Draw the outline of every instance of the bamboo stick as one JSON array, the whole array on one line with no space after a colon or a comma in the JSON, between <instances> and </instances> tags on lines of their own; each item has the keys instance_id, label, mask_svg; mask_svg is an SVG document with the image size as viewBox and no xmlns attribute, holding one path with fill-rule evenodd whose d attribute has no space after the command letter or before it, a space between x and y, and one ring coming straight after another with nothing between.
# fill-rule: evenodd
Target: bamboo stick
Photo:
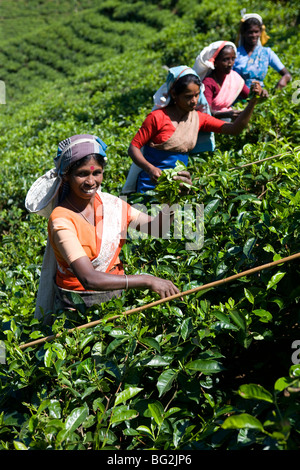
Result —
<instances>
[{"instance_id":1,"label":"bamboo stick","mask_svg":"<svg viewBox=\"0 0 300 470\"><path fill-rule=\"evenodd\" d=\"M283 153L275 155L269 157L245 164L236 166L228 169L228 171L230 171L242 168L256 164L259 164L271 159L276 158L281 156L292 155L292 153L290 152L285 152L287 153ZM214 173L210 174L208 174L207 177L214 176L218 176L218 174Z\"/></svg>"},{"instance_id":2,"label":"bamboo stick","mask_svg":"<svg viewBox=\"0 0 300 470\"><path fill-rule=\"evenodd\" d=\"M242 168L256 164L259 164L271 159L282 156L290 155L293 153L289 152L286 152L288 153L283 153L275 155L269 157L245 164L230 168L228 171L231 171L237 169Z\"/></svg>"},{"instance_id":3,"label":"bamboo stick","mask_svg":"<svg viewBox=\"0 0 300 470\"><path fill-rule=\"evenodd\" d=\"M152 302L148 304L125 311L118 315L112 316L104 321L111 321L119 318L123 316L131 315L175 299L204 290L225 284L234 280L256 273L265 269L271 268L277 265L292 261L300 257L300 252L293 255L253 268L220 280L211 282L207 284L161 299ZM59 334L43 337L28 343L19 345L19 348L22 349L49 341L59 337L62 333ZM69 333L77 330L94 327L103 321L103 319L99 319L68 330L66 331Z\"/></svg>"}]
</instances>

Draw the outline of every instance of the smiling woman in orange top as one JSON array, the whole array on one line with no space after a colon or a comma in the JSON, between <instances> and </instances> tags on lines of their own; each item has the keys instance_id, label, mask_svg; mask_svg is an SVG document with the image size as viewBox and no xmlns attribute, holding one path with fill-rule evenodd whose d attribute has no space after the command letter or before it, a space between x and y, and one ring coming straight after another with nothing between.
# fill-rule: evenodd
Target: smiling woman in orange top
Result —
<instances>
[{"instance_id":1,"label":"smiling woman in orange top","mask_svg":"<svg viewBox=\"0 0 300 470\"><path fill-rule=\"evenodd\" d=\"M26 197L26 206L28 210L49 217L48 228L48 241L42 269L35 316L39 318L60 308L73 308L72 292L79 293L87 307L107 301L111 298L120 296L124 289L150 289L158 294L162 298L178 293L178 288L170 281L146 274L126 275L119 257L121 249L125 242L129 225L138 230L161 237L169 228L173 215L168 205L154 218L134 208L118 197L101 191L101 187L106 160L106 144L96 136L86 134L73 136L60 142L55 163L56 168L48 172L33 184ZM189 172L183 172L176 177L186 183L191 184Z\"/></svg>"}]
</instances>

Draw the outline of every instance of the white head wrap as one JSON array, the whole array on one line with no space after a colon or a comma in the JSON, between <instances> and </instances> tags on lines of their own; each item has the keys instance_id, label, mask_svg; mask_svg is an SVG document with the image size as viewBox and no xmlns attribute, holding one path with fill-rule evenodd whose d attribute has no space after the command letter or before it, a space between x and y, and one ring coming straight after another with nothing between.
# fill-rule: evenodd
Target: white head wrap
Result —
<instances>
[{"instance_id":1,"label":"white head wrap","mask_svg":"<svg viewBox=\"0 0 300 470\"><path fill-rule=\"evenodd\" d=\"M245 14L242 16L242 20L245 21L246 21L251 18L256 18L260 23L262 26L263 22L262 18L259 14L253 13L248 13L250 14Z\"/></svg>"},{"instance_id":2,"label":"white head wrap","mask_svg":"<svg viewBox=\"0 0 300 470\"><path fill-rule=\"evenodd\" d=\"M87 155L95 153L101 155L105 163L107 159L105 151L107 147L105 143L98 137L90 134L84 134L72 136L60 142L58 148L57 155L54 159L55 167L47 172L33 183L26 196L25 202L25 206L28 211L49 218L52 211L56 206L58 201L59 190L63 182L63 175L71 164Z\"/></svg>"},{"instance_id":3,"label":"white head wrap","mask_svg":"<svg viewBox=\"0 0 300 470\"><path fill-rule=\"evenodd\" d=\"M229 41L217 41L212 43L208 46L203 49L197 57L194 64L193 68L199 76L202 81L208 73L215 68L214 63L215 59L218 55L221 50L226 46L231 46L234 50L236 54L236 48L235 44Z\"/></svg>"}]
</instances>

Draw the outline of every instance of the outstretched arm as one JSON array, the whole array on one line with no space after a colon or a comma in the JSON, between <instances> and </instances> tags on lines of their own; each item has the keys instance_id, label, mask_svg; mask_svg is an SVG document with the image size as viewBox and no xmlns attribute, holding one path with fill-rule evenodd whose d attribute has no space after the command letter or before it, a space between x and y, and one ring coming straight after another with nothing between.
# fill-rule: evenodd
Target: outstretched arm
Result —
<instances>
[{"instance_id":1,"label":"outstretched arm","mask_svg":"<svg viewBox=\"0 0 300 470\"><path fill-rule=\"evenodd\" d=\"M220 132L223 134L227 134L236 135L240 134L245 127L247 127L253 112L255 106L259 98L257 97L263 96L264 93L262 88L258 82L253 82L250 90L253 94L253 96L246 107L238 116L235 121L224 124L222 127Z\"/></svg>"},{"instance_id":2,"label":"outstretched arm","mask_svg":"<svg viewBox=\"0 0 300 470\"><path fill-rule=\"evenodd\" d=\"M179 293L179 289L170 281L146 274L142 275L116 275L100 272L95 270L91 262L87 256L83 256L70 264L70 266L76 276L86 290L105 291L115 290L127 288L135 288L137 289L148 288L157 293L163 298Z\"/></svg>"},{"instance_id":3,"label":"outstretched arm","mask_svg":"<svg viewBox=\"0 0 300 470\"><path fill-rule=\"evenodd\" d=\"M238 116L233 122L224 124L222 127L220 132L224 134L235 135L235 136L241 133L247 126L249 122L253 112L255 106L257 102L257 98L253 97L249 102L247 106Z\"/></svg>"},{"instance_id":4,"label":"outstretched arm","mask_svg":"<svg viewBox=\"0 0 300 470\"><path fill-rule=\"evenodd\" d=\"M276 86L276 88L280 89L284 88L291 79L292 77L291 75L285 67L279 72L282 76L278 82Z\"/></svg>"},{"instance_id":5,"label":"outstretched arm","mask_svg":"<svg viewBox=\"0 0 300 470\"><path fill-rule=\"evenodd\" d=\"M256 96L263 96L264 93L262 88L258 82L253 82L251 89L254 95L250 100L246 107L238 116L233 122L224 124L221 129L220 132L224 134L236 135L241 134L242 130L246 128L249 122L253 112L254 108L257 103L259 98Z\"/></svg>"}]
</instances>

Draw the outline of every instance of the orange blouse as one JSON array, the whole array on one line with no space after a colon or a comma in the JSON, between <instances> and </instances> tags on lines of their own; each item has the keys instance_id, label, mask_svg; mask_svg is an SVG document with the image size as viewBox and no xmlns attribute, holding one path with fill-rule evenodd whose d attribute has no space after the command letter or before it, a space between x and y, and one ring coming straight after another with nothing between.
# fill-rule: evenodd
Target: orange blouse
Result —
<instances>
[{"instance_id":1,"label":"orange blouse","mask_svg":"<svg viewBox=\"0 0 300 470\"><path fill-rule=\"evenodd\" d=\"M60 287L70 290L84 290L82 285L72 271L69 264L82 257L87 255L92 262L99 254L101 247L103 228L103 217L102 202L98 194L96 194L94 207L95 213L95 226L89 223L78 213L60 206L56 207L51 214L48 224L48 236L57 261L56 284ZM122 230L122 234L118 248L113 255L106 272L113 274L124 274L123 265L119 258L120 251L126 240L127 228L132 221L136 220L140 212L136 209L132 207L124 201L122 201L122 220L121 224ZM119 214L109 214L109 217L119 216Z\"/></svg>"}]
</instances>

